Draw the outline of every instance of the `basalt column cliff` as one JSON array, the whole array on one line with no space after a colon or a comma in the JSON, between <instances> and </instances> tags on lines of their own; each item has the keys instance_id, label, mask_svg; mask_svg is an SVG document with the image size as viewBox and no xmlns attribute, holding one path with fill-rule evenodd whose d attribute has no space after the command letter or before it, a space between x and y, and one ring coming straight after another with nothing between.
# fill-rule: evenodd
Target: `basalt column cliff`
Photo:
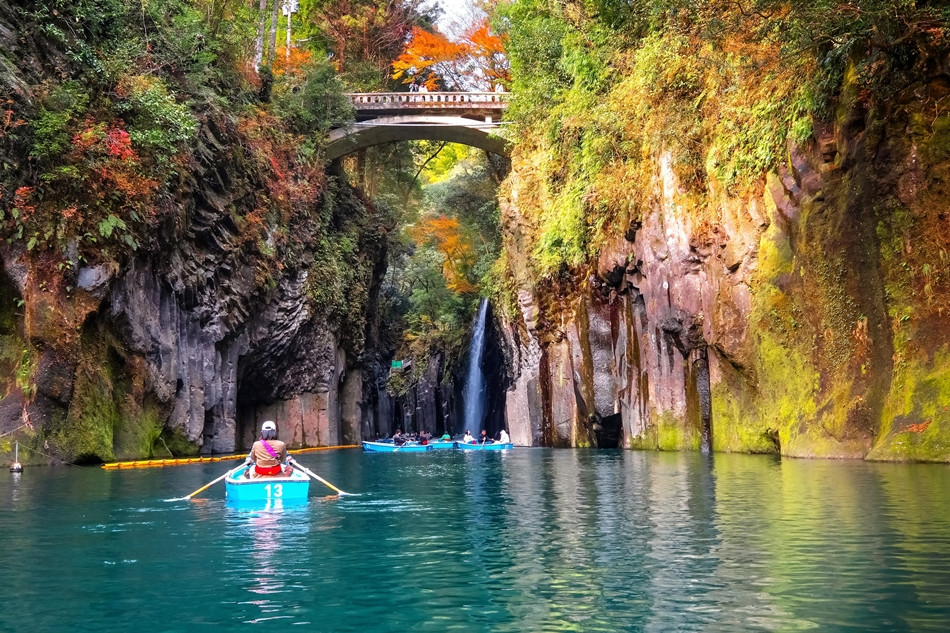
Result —
<instances>
[{"instance_id":1,"label":"basalt column cliff","mask_svg":"<svg viewBox=\"0 0 950 633\"><path fill-rule=\"evenodd\" d=\"M694 449L779 453L787 456L948 461L950 455L950 113L950 66L945 53L919 63L920 74L903 85L891 104L873 104L850 71L831 125L816 124L808 140L787 143L787 153L765 177L728 189L716 176L712 156L706 161L699 188L676 163L675 151L651 145L641 160L648 177L631 187L630 201L614 200L614 221L604 229L593 263L536 280L538 214L557 194L556 173L543 183L536 155L516 156L503 203L510 271L517 282L519 311L508 329L509 355L517 377L507 399L508 420L515 442L572 446L609 445L666 450Z\"/></svg>"}]
</instances>

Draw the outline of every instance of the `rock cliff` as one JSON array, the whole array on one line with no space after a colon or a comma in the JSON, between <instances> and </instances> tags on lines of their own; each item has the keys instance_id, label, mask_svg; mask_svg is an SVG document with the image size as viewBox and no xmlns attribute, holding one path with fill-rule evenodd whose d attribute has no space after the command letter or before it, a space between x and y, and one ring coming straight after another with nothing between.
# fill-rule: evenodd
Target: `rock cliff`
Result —
<instances>
[{"instance_id":1,"label":"rock cliff","mask_svg":"<svg viewBox=\"0 0 950 633\"><path fill-rule=\"evenodd\" d=\"M0 401L0 435L19 439L30 463L51 458L75 462L231 452L248 447L262 419L277 419L282 438L296 446L332 445L359 440L362 414L362 376L358 359L363 349L362 317L348 323L330 312L321 292L330 259L325 243L335 235L354 239L358 250L348 263L355 282L344 291L348 308L362 316L374 284L373 270L385 259L385 232L372 219L369 207L344 186L329 185L290 221L295 230L293 252L248 243L234 219L247 211L255 173L235 167L238 141L224 121L209 121L202 128L194 179L181 191L178 217L158 229L155 246L125 261L70 268L52 257L15 246L3 247L2 294L2 397Z\"/></svg>"},{"instance_id":2,"label":"rock cliff","mask_svg":"<svg viewBox=\"0 0 950 633\"><path fill-rule=\"evenodd\" d=\"M785 165L743 192L728 191L711 177L700 196L680 181L665 151L655 151L644 211L628 224L612 227L594 267L536 283L525 236L533 229L520 204L532 166L515 158L503 201L506 245L512 274L519 286L520 317L509 324L505 338L515 375L507 397L507 417L516 443L571 446L612 445L616 436L621 446L667 450L690 449L781 453L788 456L950 461L950 205L950 114L938 105L950 96L950 70L946 56L930 63L927 75L903 89L897 103L869 111L846 85L834 125L816 131L814 141L804 146L790 146Z\"/></svg>"}]
</instances>

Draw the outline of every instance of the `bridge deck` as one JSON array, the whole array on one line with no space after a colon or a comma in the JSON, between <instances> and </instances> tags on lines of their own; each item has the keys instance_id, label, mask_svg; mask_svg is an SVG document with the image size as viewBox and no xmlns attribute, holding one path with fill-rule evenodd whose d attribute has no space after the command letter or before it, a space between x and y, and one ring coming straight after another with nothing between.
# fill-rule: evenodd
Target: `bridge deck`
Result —
<instances>
[{"instance_id":1,"label":"bridge deck","mask_svg":"<svg viewBox=\"0 0 950 633\"><path fill-rule=\"evenodd\" d=\"M333 160L364 148L380 144L412 140L430 140L463 143L503 156L509 155L505 139L499 134L501 115L507 104L509 94L492 92L401 92L397 93L350 93L346 95L354 107L357 121L330 131L324 157Z\"/></svg>"},{"instance_id":2,"label":"bridge deck","mask_svg":"<svg viewBox=\"0 0 950 633\"><path fill-rule=\"evenodd\" d=\"M429 114L437 111L444 112L449 109L454 116L493 117L502 112L507 106L508 94L492 92L400 92L398 93L350 93L346 95L354 106L357 120L388 115L413 114Z\"/></svg>"}]
</instances>

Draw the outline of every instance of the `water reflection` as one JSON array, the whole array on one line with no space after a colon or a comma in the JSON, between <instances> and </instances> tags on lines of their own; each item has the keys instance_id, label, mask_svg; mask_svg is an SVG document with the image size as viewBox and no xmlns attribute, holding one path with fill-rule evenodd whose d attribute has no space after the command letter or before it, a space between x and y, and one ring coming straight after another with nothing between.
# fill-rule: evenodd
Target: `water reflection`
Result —
<instances>
[{"instance_id":1,"label":"water reflection","mask_svg":"<svg viewBox=\"0 0 950 633\"><path fill-rule=\"evenodd\" d=\"M242 622L250 624L284 620L287 624L307 624L310 620L298 620L301 581L307 574L306 548L302 547L310 522L310 509L306 504L294 503L286 505L280 498L262 502L264 507L256 508L252 505L228 503L224 506L227 513L227 532L224 539L229 543L229 555L227 559L231 564L228 576L238 581L247 594L237 602Z\"/></svg>"},{"instance_id":2,"label":"water reflection","mask_svg":"<svg viewBox=\"0 0 950 633\"><path fill-rule=\"evenodd\" d=\"M303 506L259 509L228 506L220 489L188 503L161 503L218 476L215 468L110 473L91 469L29 470L22 479L0 481L1 568L8 574L7 591L29 610L32 624L39 630L74 630L79 619L88 630L186 631L202 625L229 631L252 625L272 629L299 624L319 630L503 633L531 631L944 631L950 616L950 469L944 467L787 460L739 455L664 454L605 451L526 449L503 453L492 452L375 456L355 452L316 456L310 466L362 496L324 499L314 496ZM18 630L16 611L0 611L0 630ZM166 611L175 604L174 623Z\"/></svg>"}]
</instances>

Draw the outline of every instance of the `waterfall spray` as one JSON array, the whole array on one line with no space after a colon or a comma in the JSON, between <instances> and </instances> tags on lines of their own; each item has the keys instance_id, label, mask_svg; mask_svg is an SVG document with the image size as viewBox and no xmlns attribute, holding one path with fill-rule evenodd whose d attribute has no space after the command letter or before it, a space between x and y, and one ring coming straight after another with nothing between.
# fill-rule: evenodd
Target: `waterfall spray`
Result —
<instances>
[{"instance_id":1,"label":"waterfall spray","mask_svg":"<svg viewBox=\"0 0 950 633\"><path fill-rule=\"evenodd\" d=\"M482 299L472 333L469 354L469 362L465 386L463 392L464 413L463 417L464 425L464 430L470 430L477 436L483 423L485 404L485 382L481 366L484 344L488 303L488 299Z\"/></svg>"}]
</instances>

